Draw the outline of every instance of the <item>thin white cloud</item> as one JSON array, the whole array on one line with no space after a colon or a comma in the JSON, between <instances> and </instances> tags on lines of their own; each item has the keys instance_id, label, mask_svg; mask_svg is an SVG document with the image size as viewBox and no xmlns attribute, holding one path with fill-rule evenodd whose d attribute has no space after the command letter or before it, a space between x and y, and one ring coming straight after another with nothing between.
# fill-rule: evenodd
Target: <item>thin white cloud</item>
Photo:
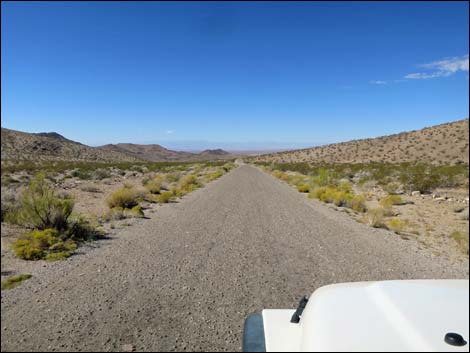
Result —
<instances>
[{"instance_id":1,"label":"thin white cloud","mask_svg":"<svg viewBox=\"0 0 470 353\"><path fill-rule=\"evenodd\" d=\"M379 80L372 80L368 82L371 84L382 85L386 85L387 83L387 81Z\"/></svg>"},{"instance_id":2,"label":"thin white cloud","mask_svg":"<svg viewBox=\"0 0 470 353\"><path fill-rule=\"evenodd\" d=\"M452 75L460 71L469 71L469 55L465 55L458 57L448 58L426 64L419 65L419 67L426 70L430 70L430 72L421 72L408 74L403 77L409 79L427 79L439 77L447 77Z\"/></svg>"},{"instance_id":3,"label":"thin white cloud","mask_svg":"<svg viewBox=\"0 0 470 353\"><path fill-rule=\"evenodd\" d=\"M168 134L172 134L176 131L172 130L166 130L165 133Z\"/></svg>"}]
</instances>

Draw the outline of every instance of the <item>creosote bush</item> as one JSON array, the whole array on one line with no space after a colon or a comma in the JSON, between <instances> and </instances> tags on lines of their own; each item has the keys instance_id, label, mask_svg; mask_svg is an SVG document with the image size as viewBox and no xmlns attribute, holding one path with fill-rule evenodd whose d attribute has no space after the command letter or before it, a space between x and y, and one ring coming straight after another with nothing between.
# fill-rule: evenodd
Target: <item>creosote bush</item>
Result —
<instances>
[{"instance_id":1,"label":"creosote bush","mask_svg":"<svg viewBox=\"0 0 470 353\"><path fill-rule=\"evenodd\" d=\"M385 216L385 213L383 208L376 208L372 209L369 209L366 214L366 220L369 225L375 228L384 228L385 226L384 220Z\"/></svg>"},{"instance_id":2,"label":"creosote bush","mask_svg":"<svg viewBox=\"0 0 470 353\"><path fill-rule=\"evenodd\" d=\"M110 195L107 199L107 203L110 208L120 207L124 209L130 209L139 204L138 200L138 196L133 188L124 187L119 189Z\"/></svg>"},{"instance_id":3,"label":"creosote bush","mask_svg":"<svg viewBox=\"0 0 470 353\"><path fill-rule=\"evenodd\" d=\"M32 179L27 188L23 193L21 199L21 203L18 216L18 220L20 224L32 227L41 230L49 228L60 230L66 229L68 225L68 220L73 210L74 202L72 197L65 195L58 195L46 182L44 174L38 174Z\"/></svg>"},{"instance_id":4,"label":"creosote bush","mask_svg":"<svg viewBox=\"0 0 470 353\"><path fill-rule=\"evenodd\" d=\"M72 239L63 239L58 231L54 229L47 229L43 230L34 230L25 234L18 240L11 245L17 257L27 260L38 260L42 259L49 260L60 260L68 257L77 249L77 245Z\"/></svg>"},{"instance_id":5,"label":"creosote bush","mask_svg":"<svg viewBox=\"0 0 470 353\"><path fill-rule=\"evenodd\" d=\"M380 200L380 205L385 208L390 208L394 205L398 205L403 204L403 199L398 195L388 195Z\"/></svg>"}]
</instances>

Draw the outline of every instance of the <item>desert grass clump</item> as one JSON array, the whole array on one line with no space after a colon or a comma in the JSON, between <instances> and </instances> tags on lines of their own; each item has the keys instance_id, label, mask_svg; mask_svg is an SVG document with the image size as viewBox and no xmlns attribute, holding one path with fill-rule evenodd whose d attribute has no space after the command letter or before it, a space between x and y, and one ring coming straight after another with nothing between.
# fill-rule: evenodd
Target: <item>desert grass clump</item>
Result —
<instances>
[{"instance_id":1,"label":"desert grass clump","mask_svg":"<svg viewBox=\"0 0 470 353\"><path fill-rule=\"evenodd\" d=\"M398 195L388 195L380 200L380 205L385 208L390 208L395 205L399 205L403 204L403 199Z\"/></svg>"},{"instance_id":2,"label":"desert grass clump","mask_svg":"<svg viewBox=\"0 0 470 353\"><path fill-rule=\"evenodd\" d=\"M139 218L143 218L145 216L142 208L140 205L136 205L130 209L126 209L124 210L124 214L129 217Z\"/></svg>"},{"instance_id":3,"label":"desert grass clump","mask_svg":"<svg viewBox=\"0 0 470 353\"><path fill-rule=\"evenodd\" d=\"M453 231L450 235L451 238L455 240L459 247L462 251L468 254L469 248L469 233L467 232Z\"/></svg>"},{"instance_id":4,"label":"desert grass clump","mask_svg":"<svg viewBox=\"0 0 470 353\"><path fill-rule=\"evenodd\" d=\"M7 279L1 281L1 290L5 290L13 288L19 285L23 281L28 279L32 277L32 275L30 274L23 274L19 275L13 276L7 278Z\"/></svg>"},{"instance_id":5,"label":"desert grass clump","mask_svg":"<svg viewBox=\"0 0 470 353\"><path fill-rule=\"evenodd\" d=\"M301 184L297 185L297 190L302 193L308 193L310 190L310 186L307 184Z\"/></svg>"},{"instance_id":6,"label":"desert grass clump","mask_svg":"<svg viewBox=\"0 0 470 353\"><path fill-rule=\"evenodd\" d=\"M395 218L390 219L387 223L387 227L391 230L395 231L396 232L400 232L405 230L407 226L407 222L405 221L403 221L395 217Z\"/></svg>"},{"instance_id":7,"label":"desert grass clump","mask_svg":"<svg viewBox=\"0 0 470 353\"><path fill-rule=\"evenodd\" d=\"M175 183L179 181L181 177L181 174L177 172L173 172L166 175L166 180L170 183Z\"/></svg>"},{"instance_id":8,"label":"desert grass clump","mask_svg":"<svg viewBox=\"0 0 470 353\"><path fill-rule=\"evenodd\" d=\"M201 185L196 175L195 174L191 174L183 177L180 181L179 186L183 194L186 194L200 187Z\"/></svg>"},{"instance_id":9,"label":"desert grass clump","mask_svg":"<svg viewBox=\"0 0 470 353\"><path fill-rule=\"evenodd\" d=\"M44 174L38 174L32 179L27 188L23 193L21 198L21 202L17 219L21 225L23 225L42 230L50 228L56 229L60 231L66 229L68 225L68 219L72 212L74 206L74 202L73 198L67 195L58 195L49 185L46 181Z\"/></svg>"},{"instance_id":10,"label":"desert grass clump","mask_svg":"<svg viewBox=\"0 0 470 353\"><path fill-rule=\"evenodd\" d=\"M206 176L207 181L211 181L215 180L219 178L224 174L221 170L217 170L217 171L210 173L209 172Z\"/></svg>"},{"instance_id":11,"label":"desert grass clump","mask_svg":"<svg viewBox=\"0 0 470 353\"><path fill-rule=\"evenodd\" d=\"M164 191L166 192L162 192L158 197L158 202L161 203L168 203L173 200L174 197L173 192L169 191Z\"/></svg>"},{"instance_id":12,"label":"desert grass clump","mask_svg":"<svg viewBox=\"0 0 470 353\"><path fill-rule=\"evenodd\" d=\"M150 180L144 185L148 192L152 194L159 194L162 186L161 187L161 182L154 179L152 180Z\"/></svg>"},{"instance_id":13,"label":"desert grass clump","mask_svg":"<svg viewBox=\"0 0 470 353\"><path fill-rule=\"evenodd\" d=\"M366 223L371 226L375 228L384 228L385 226L384 220L385 216L385 213L383 208L372 208L374 209L369 209L366 214Z\"/></svg>"},{"instance_id":14,"label":"desert grass clump","mask_svg":"<svg viewBox=\"0 0 470 353\"><path fill-rule=\"evenodd\" d=\"M12 247L17 257L27 260L38 260L42 259L49 260L59 260L64 259L72 255L72 253L76 250L77 245L73 240L69 239L63 240L58 231L54 229L46 229L44 230L34 230L25 234L12 244Z\"/></svg>"},{"instance_id":15,"label":"desert grass clump","mask_svg":"<svg viewBox=\"0 0 470 353\"><path fill-rule=\"evenodd\" d=\"M123 187L123 188L117 190L109 196L106 200L109 208L113 208L118 207L125 209L131 209L139 204L138 200L138 196L134 189L132 188Z\"/></svg>"},{"instance_id":16,"label":"desert grass clump","mask_svg":"<svg viewBox=\"0 0 470 353\"><path fill-rule=\"evenodd\" d=\"M361 212L362 213L367 211L366 202L365 197L362 195L355 195L350 199L348 203L348 207L357 212Z\"/></svg>"}]
</instances>

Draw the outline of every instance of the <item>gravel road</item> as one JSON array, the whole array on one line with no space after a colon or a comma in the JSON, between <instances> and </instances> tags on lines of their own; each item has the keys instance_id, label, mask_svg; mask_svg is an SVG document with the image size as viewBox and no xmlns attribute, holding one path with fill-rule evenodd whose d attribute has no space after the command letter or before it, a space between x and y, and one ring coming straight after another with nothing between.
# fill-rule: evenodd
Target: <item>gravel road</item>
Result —
<instances>
[{"instance_id":1,"label":"gravel road","mask_svg":"<svg viewBox=\"0 0 470 353\"><path fill-rule=\"evenodd\" d=\"M265 308L294 308L300 297L323 285L339 282L371 280L430 278L469 278L468 261L454 263L423 250L419 250L416 242L403 240L390 232L374 229L354 221L345 214L329 209L252 166L242 165L225 176L186 197L178 203L162 206L148 218L120 231L110 239L101 241L99 247L88 250L66 261L40 266L31 279L14 289L2 292L1 316L2 336L1 351L67 350L92 351L117 351L129 349L140 351L195 350L220 351L240 350L244 318L250 313Z\"/></svg>"}]
</instances>

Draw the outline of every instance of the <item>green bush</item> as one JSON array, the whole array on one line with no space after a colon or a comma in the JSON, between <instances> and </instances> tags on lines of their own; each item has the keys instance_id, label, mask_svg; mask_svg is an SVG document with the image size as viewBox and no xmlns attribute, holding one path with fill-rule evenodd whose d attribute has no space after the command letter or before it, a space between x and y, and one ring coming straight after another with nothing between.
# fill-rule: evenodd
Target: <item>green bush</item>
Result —
<instances>
[{"instance_id":1,"label":"green bush","mask_svg":"<svg viewBox=\"0 0 470 353\"><path fill-rule=\"evenodd\" d=\"M39 174L32 179L27 188L23 193L21 199L21 205L19 213L19 219L21 223L41 230L49 228L53 228L59 230L63 230L67 228L67 223L73 209L74 201L72 197L66 196L59 197L53 189L49 186L45 180L44 174Z\"/></svg>"},{"instance_id":2,"label":"green bush","mask_svg":"<svg viewBox=\"0 0 470 353\"><path fill-rule=\"evenodd\" d=\"M375 228L384 228L385 226L384 220L385 216L385 213L383 208L376 208L372 209L369 209L366 214L366 220L369 225Z\"/></svg>"},{"instance_id":3,"label":"green bush","mask_svg":"<svg viewBox=\"0 0 470 353\"><path fill-rule=\"evenodd\" d=\"M144 212L141 206L137 205L132 208L133 209L127 210L125 212L130 214L130 216L138 218L140 218L144 217Z\"/></svg>"},{"instance_id":4,"label":"green bush","mask_svg":"<svg viewBox=\"0 0 470 353\"><path fill-rule=\"evenodd\" d=\"M176 182L178 182L180 180L181 176L180 174L175 172L176 173L170 173L166 175L166 180L171 183Z\"/></svg>"},{"instance_id":5,"label":"green bush","mask_svg":"<svg viewBox=\"0 0 470 353\"><path fill-rule=\"evenodd\" d=\"M209 172L206 176L206 178L208 181L212 181L219 178L223 175L223 172L221 170L217 170L217 171L210 173Z\"/></svg>"},{"instance_id":6,"label":"green bush","mask_svg":"<svg viewBox=\"0 0 470 353\"><path fill-rule=\"evenodd\" d=\"M161 182L154 180L150 180L143 186L152 194L156 194L160 193L161 187Z\"/></svg>"},{"instance_id":7,"label":"green bush","mask_svg":"<svg viewBox=\"0 0 470 353\"><path fill-rule=\"evenodd\" d=\"M310 190L310 189L309 185L305 184L301 184L297 185L297 190L300 192L304 193L308 193Z\"/></svg>"},{"instance_id":8,"label":"green bush","mask_svg":"<svg viewBox=\"0 0 470 353\"><path fill-rule=\"evenodd\" d=\"M110 195L106 200L108 205L111 209L116 207L120 207L124 209L131 209L139 204L137 195L135 191L131 188L124 187L119 189Z\"/></svg>"},{"instance_id":9,"label":"green bush","mask_svg":"<svg viewBox=\"0 0 470 353\"><path fill-rule=\"evenodd\" d=\"M389 229L397 232L404 231L408 223L397 218L393 218L388 221L388 227Z\"/></svg>"},{"instance_id":10,"label":"green bush","mask_svg":"<svg viewBox=\"0 0 470 353\"><path fill-rule=\"evenodd\" d=\"M380 200L380 205L385 208L390 208L394 205L398 205L403 204L403 199L398 195L388 195Z\"/></svg>"},{"instance_id":11,"label":"green bush","mask_svg":"<svg viewBox=\"0 0 470 353\"><path fill-rule=\"evenodd\" d=\"M13 288L17 286L23 281L28 279L32 277L32 275L30 274L22 274L20 275L12 276L6 279L1 281L1 290L4 290Z\"/></svg>"},{"instance_id":12,"label":"green bush","mask_svg":"<svg viewBox=\"0 0 470 353\"><path fill-rule=\"evenodd\" d=\"M44 230L34 230L22 236L22 237L12 244L12 247L17 257L27 260L37 260L41 259L52 260L62 259L68 257L76 250L77 246L73 240L69 239L65 240L61 239L57 230L53 229L46 229Z\"/></svg>"},{"instance_id":13,"label":"green bush","mask_svg":"<svg viewBox=\"0 0 470 353\"><path fill-rule=\"evenodd\" d=\"M169 203L173 198L173 192L169 191L165 191L160 194L158 198L160 203Z\"/></svg>"},{"instance_id":14,"label":"green bush","mask_svg":"<svg viewBox=\"0 0 470 353\"><path fill-rule=\"evenodd\" d=\"M366 212L367 210L365 197L362 195L356 195L352 197L348 204L348 208L349 207L355 211L358 212Z\"/></svg>"}]
</instances>

